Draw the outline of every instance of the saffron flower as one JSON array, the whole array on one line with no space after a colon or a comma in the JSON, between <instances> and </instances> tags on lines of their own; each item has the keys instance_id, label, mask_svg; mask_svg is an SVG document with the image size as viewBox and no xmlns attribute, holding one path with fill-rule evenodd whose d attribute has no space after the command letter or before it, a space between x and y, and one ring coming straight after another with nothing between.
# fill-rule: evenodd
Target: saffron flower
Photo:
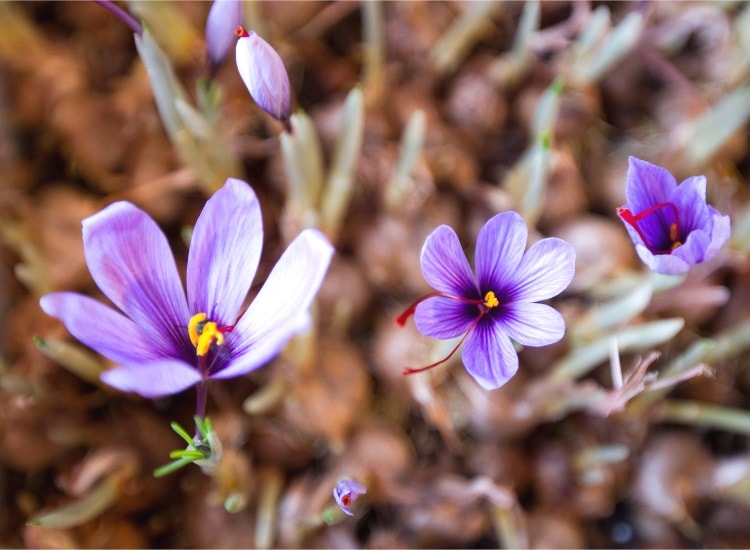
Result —
<instances>
[{"instance_id":1,"label":"saffron flower","mask_svg":"<svg viewBox=\"0 0 750 550\"><path fill-rule=\"evenodd\" d=\"M239 38L236 44L236 60L239 73L251 96L258 106L282 122L287 121L291 115L291 88L287 72L280 56L268 43L254 32L249 32L242 27L238 27L235 32Z\"/></svg>"},{"instance_id":2,"label":"saffron flower","mask_svg":"<svg viewBox=\"0 0 750 550\"><path fill-rule=\"evenodd\" d=\"M447 357L433 364L418 369L406 368L404 374L422 372L445 362L464 344L462 359L467 370L484 389L496 389L505 384L518 370L518 358L510 339L527 346L542 346L554 343L562 338L565 328L563 317L550 306L535 302L556 296L568 286L575 272L575 250L570 244L556 238L545 238L535 243L524 254L527 238L527 227L517 212L505 212L492 217L479 232L475 252L476 277L472 271L455 231L446 225L440 226L428 236L421 253L421 264L424 278L436 291L423 296L408 308L396 321L402 326L412 313L417 327L424 335L439 339L462 338Z\"/></svg>"},{"instance_id":3,"label":"saffron flower","mask_svg":"<svg viewBox=\"0 0 750 550\"><path fill-rule=\"evenodd\" d=\"M362 484L354 480L348 479L341 479L334 488L333 495L336 502L342 511L349 516L353 516L353 512L350 511L350 507L359 497L361 495L366 493L366 487Z\"/></svg>"},{"instance_id":4,"label":"saffron flower","mask_svg":"<svg viewBox=\"0 0 750 550\"><path fill-rule=\"evenodd\" d=\"M214 0L208 14L205 33L207 57L214 67L219 65L230 49L235 39L235 29L242 24L243 13L241 0Z\"/></svg>"},{"instance_id":5,"label":"saffron flower","mask_svg":"<svg viewBox=\"0 0 750 550\"><path fill-rule=\"evenodd\" d=\"M309 325L308 308L326 273L334 249L319 231L306 229L288 246L248 309L241 311L259 262L263 240L261 212L257 196L245 182L231 178L207 202L195 225L187 261L187 297L165 235L147 214L129 202L116 202L83 221L83 237L86 262L97 286L122 313L87 296L69 292L56 292L40 298L43 311L60 319L77 339L119 365L101 375L103 381L116 388L152 398L174 394L199 383L198 417L205 414L205 382L210 379L228 379L249 373L272 359L293 335Z\"/></svg>"},{"instance_id":6,"label":"saffron flower","mask_svg":"<svg viewBox=\"0 0 750 550\"><path fill-rule=\"evenodd\" d=\"M627 204L617 209L617 213L624 223L642 261L653 271L664 274L673 275L685 273L694 265L712 259L730 237L730 216L723 216L714 208L706 203L706 178L702 176L690 177L678 185L672 175L666 169L630 156L626 187Z\"/></svg>"}]
</instances>

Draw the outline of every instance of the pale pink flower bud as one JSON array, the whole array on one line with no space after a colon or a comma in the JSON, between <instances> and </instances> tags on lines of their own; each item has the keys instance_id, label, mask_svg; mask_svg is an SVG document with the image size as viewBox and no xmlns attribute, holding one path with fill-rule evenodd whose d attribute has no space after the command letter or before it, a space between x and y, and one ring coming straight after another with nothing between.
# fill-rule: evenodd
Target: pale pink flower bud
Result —
<instances>
[{"instance_id":1,"label":"pale pink flower bud","mask_svg":"<svg viewBox=\"0 0 750 550\"><path fill-rule=\"evenodd\" d=\"M236 33L239 37L236 46L236 60L240 75L255 102L264 110L279 120L287 121L291 114L291 99L290 84L287 72L280 56L268 43L255 33L238 26Z\"/></svg>"},{"instance_id":2,"label":"pale pink flower bud","mask_svg":"<svg viewBox=\"0 0 750 550\"><path fill-rule=\"evenodd\" d=\"M212 5L207 18L205 35L207 56L210 62L215 66L221 62L231 47L235 38L235 29L242 24L242 2L238 0L215 0Z\"/></svg>"}]
</instances>

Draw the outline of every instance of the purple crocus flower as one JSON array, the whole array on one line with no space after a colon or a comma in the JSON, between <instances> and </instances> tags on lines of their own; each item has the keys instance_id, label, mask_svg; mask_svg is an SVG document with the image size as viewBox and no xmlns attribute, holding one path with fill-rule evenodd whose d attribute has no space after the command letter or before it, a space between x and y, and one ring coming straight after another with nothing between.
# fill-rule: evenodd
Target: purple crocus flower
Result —
<instances>
[{"instance_id":1,"label":"purple crocus flower","mask_svg":"<svg viewBox=\"0 0 750 550\"><path fill-rule=\"evenodd\" d=\"M260 107L280 121L287 121L291 114L291 88L287 72L280 56L268 43L255 33L238 26L236 33L239 38L236 45L236 60L239 73L251 96Z\"/></svg>"},{"instance_id":2,"label":"purple crocus flower","mask_svg":"<svg viewBox=\"0 0 750 550\"><path fill-rule=\"evenodd\" d=\"M723 216L714 208L706 203L706 177L694 176L677 185L675 178L665 169L630 156L626 187L627 205L616 209L634 243L639 257L654 272L671 275L686 273L693 265L710 260L726 242L730 235L730 216Z\"/></svg>"},{"instance_id":3,"label":"purple crocus flower","mask_svg":"<svg viewBox=\"0 0 750 550\"><path fill-rule=\"evenodd\" d=\"M458 344L447 357L433 364L418 369L406 368L404 375L423 371L446 362L464 342L462 360L469 373L486 389L496 389L505 384L518 370L518 358L510 338L523 345L540 346L554 343L564 335L565 327L562 316L549 306L535 302L556 296L568 286L574 274L575 252L571 245L557 238L548 238L538 241L524 253L527 240L527 227L517 212L505 212L492 217L478 234L475 253L476 277L472 271L455 232L448 226L439 226L427 239L421 252L421 265L425 279L436 291L423 296L408 308L396 321L403 326L410 314L415 314L416 327L425 335L440 339L450 339L463 335Z\"/></svg>"},{"instance_id":4,"label":"purple crocus flower","mask_svg":"<svg viewBox=\"0 0 750 550\"><path fill-rule=\"evenodd\" d=\"M211 379L225 379L243 375L265 364L278 353L291 336L305 328L309 322L308 309L324 277L334 249L319 231L307 229L288 246L248 309L241 311L259 262L263 240L261 213L257 196L245 182L231 178L207 202L195 225L187 262L187 298L165 235L147 214L129 202L116 202L83 221L84 252L93 280L121 313L87 296L69 292L57 292L41 297L41 308L48 314L60 319L78 340L120 365L103 373L101 379L111 386L152 398L173 394ZM198 415L202 417L206 404L199 401Z\"/></svg>"},{"instance_id":5,"label":"purple crocus flower","mask_svg":"<svg viewBox=\"0 0 750 550\"><path fill-rule=\"evenodd\" d=\"M351 479L341 479L334 488L333 495L336 502L343 512L352 517L353 515L349 508L359 497L361 495L366 493L366 488L363 484Z\"/></svg>"},{"instance_id":6,"label":"purple crocus flower","mask_svg":"<svg viewBox=\"0 0 750 550\"><path fill-rule=\"evenodd\" d=\"M219 65L230 49L235 39L235 31L242 23L243 16L241 0L215 0L210 8L207 19L205 35L207 55L213 66Z\"/></svg>"}]
</instances>

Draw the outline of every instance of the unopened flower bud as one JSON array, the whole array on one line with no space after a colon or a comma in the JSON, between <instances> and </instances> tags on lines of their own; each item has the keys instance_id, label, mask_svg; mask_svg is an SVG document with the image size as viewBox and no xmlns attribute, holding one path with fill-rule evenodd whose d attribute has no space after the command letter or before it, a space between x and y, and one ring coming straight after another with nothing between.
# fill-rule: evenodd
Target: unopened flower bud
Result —
<instances>
[{"instance_id":1,"label":"unopened flower bud","mask_svg":"<svg viewBox=\"0 0 750 550\"><path fill-rule=\"evenodd\" d=\"M366 488L363 484L351 479L340 479L333 491L333 494L337 504L345 514L352 516L353 514L349 509L352 504L357 500L359 496L366 493Z\"/></svg>"},{"instance_id":2,"label":"unopened flower bud","mask_svg":"<svg viewBox=\"0 0 750 550\"><path fill-rule=\"evenodd\" d=\"M291 114L291 95L289 78L282 60L278 53L264 40L254 32L238 27L236 33L239 37L236 46L236 59L239 72L252 97L261 108L279 120L287 121Z\"/></svg>"},{"instance_id":3,"label":"unopened flower bud","mask_svg":"<svg viewBox=\"0 0 750 550\"><path fill-rule=\"evenodd\" d=\"M213 67L219 65L231 47L235 37L234 33L236 28L242 24L242 4L240 0L215 0L212 5L207 18L205 35L207 56Z\"/></svg>"}]
</instances>

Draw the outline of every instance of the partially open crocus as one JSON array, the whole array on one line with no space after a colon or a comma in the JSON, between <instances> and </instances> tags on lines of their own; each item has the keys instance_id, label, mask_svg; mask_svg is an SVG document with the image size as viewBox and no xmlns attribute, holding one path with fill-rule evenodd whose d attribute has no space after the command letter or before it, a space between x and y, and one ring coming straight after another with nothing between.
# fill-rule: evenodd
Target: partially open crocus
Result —
<instances>
[{"instance_id":1,"label":"partially open crocus","mask_svg":"<svg viewBox=\"0 0 750 550\"><path fill-rule=\"evenodd\" d=\"M122 313L87 296L69 292L55 292L40 299L43 311L60 319L76 338L119 365L101 375L103 380L111 386L147 397L167 396L211 379L226 379L246 374L271 360L294 334L304 329L309 321L308 309L326 273L334 249L319 231L306 229L288 246L248 309L241 311L259 262L263 240L261 213L256 194L244 181L230 179L207 202L194 227L187 263L187 297L165 235L145 212L128 202L117 202L83 221L84 252L89 270L98 287Z\"/></svg>"},{"instance_id":2,"label":"partially open crocus","mask_svg":"<svg viewBox=\"0 0 750 550\"><path fill-rule=\"evenodd\" d=\"M236 60L239 73L249 92L254 101L264 110L280 121L287 121L291 115L291 87L286 69L280 56L268 43L254 32L245 30L242 26L235 29L238 37L236 48Z\"/></svg>"},{"instance_id":3,"label":"partially open crocus","mask_svg":"<svg viewBox=\"0 0 750 550\"><path fill-rule=\"evenodd\" d=\"M205 36L207 56L213 66L219 65L230 49L235 39L235 31L242 23L243 14L241 0L214 0L207 17Z\"/></svg>"},{"instance_id":4,"label":"partially open crocus","mask_svg":"<svg viewBox=\"0 0 750 550\"><path fill-rule=\"evenodd\" d=\"M702 176L690 177L678 185L674 177L666 169L630 156L626 185L627 204L617 209L618 216L622 219L641 259L651 270L664 274L673 275L685 273L694 265L712 259L730 237L730 216L723 216L706 202L706 178Z\"/></svg>"},{"instance_id":5,"label":"partially open crocus","mask_svg":"<svg viewBox=\"0 0 750 550\"><path fill-rule=\"evenodd\" d=\"M353 513L350 509L351 505L359 498L359 496L366 493L366 488L363 484L351 479L340 479L334 488L333 493L335 501L343 512L349 516L353 516Z\"/></svg>"},{"instance_id":6,"label":"partially open crocus","mask_svg":"<svg viewBox=\"0 0 750 550\"><path fill-rule=\"evenodd\" d=\"M472 271L455 232L448 226L439 226L427 239L421 252L421 265L425 279L436 291L423 296L408 308L396 321L402 326L412 313L417 327L424 335L440 339L462 338L447 358L421 368L407 368L403 374L412 374L432 368L447 361L463 343L462 359L467 370L485 389L495 389L505 384L518 370L518 357L510 339L527 346L541 346L551 344L562 338L565 328L563 317L550 306L534 302L556 296L568 286L575 272L575 251L570 244L556 238L545 238L535 243L524 253L527 240L526 224L517 212L505 212L492 217L478 234L475 252L476 277Z\"/></svg>"}]
</instances>

